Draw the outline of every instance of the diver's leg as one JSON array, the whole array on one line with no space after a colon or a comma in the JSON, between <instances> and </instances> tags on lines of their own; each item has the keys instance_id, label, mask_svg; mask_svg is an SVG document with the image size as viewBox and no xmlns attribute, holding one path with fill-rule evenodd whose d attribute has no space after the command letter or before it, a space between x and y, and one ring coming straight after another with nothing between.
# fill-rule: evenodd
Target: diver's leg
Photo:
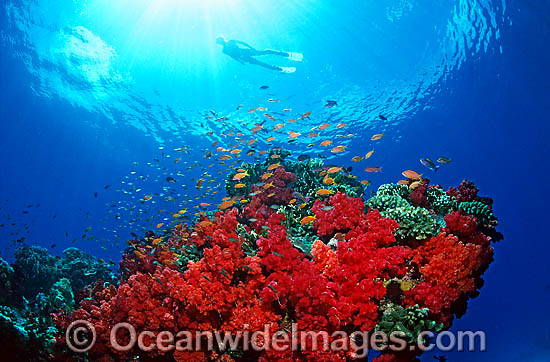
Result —
<instances>
[{"instance_id":1,"label":"diver's leg","mask_svg":"<svg viewBox=\"0 0 550 362\"><path fill-rule=\"evenodd\" d=\"M258 60L252 57L250 57L245 60L245 61L251 64L255 64L265 68L273 70L282 71L282 68L277 66L274 66Z\"/></svg>"}]
</instances>

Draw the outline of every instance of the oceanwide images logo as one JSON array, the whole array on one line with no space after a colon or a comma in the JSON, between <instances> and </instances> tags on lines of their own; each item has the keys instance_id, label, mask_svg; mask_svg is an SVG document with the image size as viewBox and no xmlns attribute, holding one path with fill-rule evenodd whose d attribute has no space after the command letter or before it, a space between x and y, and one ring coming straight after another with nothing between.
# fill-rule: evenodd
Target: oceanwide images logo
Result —
<instances>
[{"instance_id":1,"label":"oceanwide images logo","mask_svg":"<svg viewBox=\"0 0 550 362\"><path fill-rule=\"evenodd\" d=\"M176 333L169 331L154 332L150 331L137 332L134 326L129 323L118 323L111 328L108 342L113 350L123 352L138 348L146 353L156 350L164 353L172 351L224 351L228 350L261 351L273 350L278 352L307 350L313 352L317 351L350 352L357 358L367 357L369 350L382 351L399 351L410 350L429 351L435 349L444 352L453 350L464 351L467 344L469 351L486 351L486 334L482 331L462 331L454 332L446 331L435 334L429 331L420 332L416 341L412 341L403 331L395 331L389 334L381 331L371 333L358 331L349 334L343 331L330 333L322 331L299 331L294 323L291 331L272 331L270 325L265 325L262 331L223 332L219 331L180 331ZM69 325L65 334L67 346L74 352L81 353L89 351L97 342L97 333L93 324L84 320L76 320Z\"/></svg>"}]
</instances>

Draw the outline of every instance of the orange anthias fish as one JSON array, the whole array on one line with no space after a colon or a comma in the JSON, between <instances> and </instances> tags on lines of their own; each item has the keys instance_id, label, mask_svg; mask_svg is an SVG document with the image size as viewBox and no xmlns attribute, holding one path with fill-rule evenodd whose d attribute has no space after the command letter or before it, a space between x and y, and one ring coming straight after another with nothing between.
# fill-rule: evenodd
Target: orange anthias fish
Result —
<instances>
[{"instance_id":1,"label":"orange anthias fish","mask_svg":"<svg viewBox=\"0 0 550 362\"><path fill-rule=\"evenodd\" d=\"M329 174L332 173L336 173L342 170L342 167L332 167L327 170L327 171Z\"/></svg>"},{"instance_id":2,"label":"orange anthias fish","mask_svg":"<svg viewBox=\"0 0 550 362\"><path fill-rule=\"evenodd\" d=\"M301 135L301 133L290 131L287 133L289 134L289 138L293 139Z\"/></svg>"},{"instance_id":3,"label":"orange anthias fish","mask_svg":"<svg viewBox=\"0 0 550 362\"><path fill-rule=\"evenodd\" d=\"M144 196L143 199L145 201L151 200L152 198L152 196Z\"/></svg>"},{"instance_id":4,"label":"orange anthias fish","mask_svg":"<svg viewBox=\"0 0 550 362\"><path fill-rule=\"evenodd\" d=\"M272 136L268 138L267 137L266 142L270 142L276 139L275 138L275 137Z\"/></svg>"},{"instance_id":5,"label":"orange anthias fish","mask_svg":"<svg viewBox=\"0 0 550 362\"><path fill-rule=\"evenodd\" d=\"M225 201L220 204L219 207L220 210L224 210L230 207L234 204L235 201L232 199Z\"/></svg>"},{"instance_id":6,"label":"orange anthias fish","mask_svg":"<svg viewBox=\"0 0 550 362\"><path fill-rule=\"evenodd\" d=\"M302 218L300 222L301 226L312 223L316 218L316 216L307 216L303 218Z\"/></svg>"},{"instance_id":7,"label":"orange anthias fish","mask_svg":"<svg viewBox=\"0 0 550 362\"><path fill-rule=\"evenodd\" d=\"M323 183L327 185L330 185L334 183L334 179L327 176L325 176L323 180Z\"/></svg>"},{"instance_id":8,"label":"orange anthias fish","mask_svg":"<svg viewBox=\"0 0 550 362\"><path fill-rule=\"evenodd\" d=\"M277 99L272 98L267 100L269 101L267 102L276 103L280 101Z\"/></svg>"},{"instance_id":9,"label":"orange anthias fish","mask_svg":"<svg viewBox=\"0 0 550 362\"><path fill-rule=\"evenodd\" d=\"M294 123L297 121L295 119L291 119L286 122L290 123Z\"/></svg>"},{"instance_id":10,"label":"orange anthias fish","mask_svg":"<svg viewBox=\"0 0 550 362\"><path fill-rule=\"evenodd\" d=\"M363 157L359 156L354 156L352 159L353 162L359 162L363 160Z\"/></svg>"},{"instance_id":11,"label":"orange anthias fish","mask_svg":"<svg viewBox=\"0 0 550 362\"><path fill-rule=\"evenodd\" d=\"M311 114L313 112L306 112L298 119L303 119L308 118Z\"/></svg>"},{"instance_id":12,"label":"orange anthias fish","mask_svg":"<svg viewBox=\"0 0 550 362\"><path fill-rule=\"evenodd\" d=\"M254 108L249 110L248 109L248 113L252 113L258 110L256 109L258 108Z\"/></svg>"},{"instance_id":13,"label":"orange anthias fish","mask_svg":"<svg viewBox=\"0 0 550 362\"><path fill-rule=\"evenodd\" d=\"M222 161L228 160L232 158L232 156L230 155L225 155L227 154L223 155L222 155L217 158L217 160Z\"/></svg>"},{"instance_id":14,"label":"orange anthias fish","mask_svg":"<svg viewBox=\"0 0 550 362\"><path fill-rule=\"evenodd\" d=\"M402 185L408 185L409 183L409 181L407 180L399 180L397 183L397 184Z\"/></svg>"},{"instance_id":15,"label":"orange anthias fish","mask_svg":"<svg viewBox=\"0 0 550 362\"><path fill-rule=\"evenodd\" d=\"M336 127L336 129L340 129L345 127L348 125L344 123L342 124L338 124Z\"/></svg>"},{"instance_id":16,"label":"orange anthias fish","mask_svg":"<svg viewBox=\"0 0 550 362\"><path fill-rule=\"evenodd\" d=\"M281 166L279 163L274 163L276 164L270 164L272 165L268 166L267 170L270 171L275 169Z\"/></svg>"},{"instance_id":17,"label":"orange anthias fish","mask_svg":"<svg viewBox=\"0 0 550 362\"><path fill-rule=\"evenodd\" d=\"M382 133L378 134L376 134L371 137L371 140L374 141L379 140L385 135Z\"/></svg>"},{"instance_id":18,"label":"orange anthias fish","mask_svg":"<svg viewBox=\"0 0 550 362\"><path fill-rule=\"evenodd\" d=\"M411 170L407 170L401 173L405 177L409 179L415 180L419 180L420 179L422 175L417 173L417 172Z\"/></svg>"},{"instance_id":19,"label":"orange anthias fish","mask_svg":"<svg viewBox=\"0 0 550 362\"><path fill-rule=\"evenodd\" d=\"M260 111L267 111L267 108L265 107L259 107L255 110Z\"/></svg>"},{"instance_id":20,"label":"orange anthias fish","mask_svg":"<svg viewBox=\"0 0 550 362\"><path fill-rule=\"evenodd\" d=\"M243 179L245 177L249 176L249 175L246 171L244 172L240 172L236 174L233 176L233 180L236 181Z\"/></svg>"},{"instance_id":21,"label":"orange anthias fish","mask_svg":"<svg viewBox=\"0 0 550 362\"><path fill-rule=\"evenodd\" d=\"M276 117L274 117L271 115L267 113L264 113L264 116L269 119L273 121L277 120L274 118Z\"/></svg>"},{"instance_id":22,"label":"orange anthias fish","mask_svg":"<svg viewBox=\"0 0 550 362\"><path fill-rule=\"evenodd\" d=\"M323 124L318 127L319 130L323 130L331 126L329 125L331 124Z\"/></svg>"},{"instance_id":23,"label":"orange anthias fish","mask_svg":"<svg viewBox=\"0 0 550 362\"><path fill-rule=\"evenodd\" d=\"M338 146L334 147L331 151L333 153L340 153L345 151L346 150L346 146Z\"/></svg>"},{"instance_id":24,"label":"orange anthias fish","mask_svg":"<svg viewBox=\"0 0 550 362\"><path fill-rule=\"evenodd\" d=\"M316 133L312 132L308 134L308 137L312 138L313 137L318 137L319 135L319 133Z\"/></svg>"},{"instance_id":25,"label":"orange anthias fish","mask_svg":"<svg viewBox=\"0 0 550 362\"><path fill-rule=\"evenodd\" d=\"M381 167L370 166L365 169L366 172L374 173L375 172L379 172L381 171Z\"/></svg>"},{"instance_id":26,"label":"orange anthias fish","mask_svg":"<svg viewBox=\"0 0 550 362\"><path fill-rule=\"evenodd\" d=\"M276 124L274 128L273 127L272 131L276 131L284 127L286 125L284 124Z\"/></svg>"},{"instance_id":27,"label":"orange anthias fish","mask_svg":"<svg viewBox=\"0 0 550 362\"><path fill-rule=\"evenodd\" d=\"M237 154L241 152L243 150L239 149L235 149L230 152L232 154Z\"/></svg>"},{"instance_id":28,"label":"orange anthias fish","mask_svg":"<svg viewBox=\"0 0 550 362\"><path fill-rule=\"evenodd\" d=\"M326 141L322 141L320 145L323 146L327 146L333 143L333 141L329 140L324 140Z\"/></svg>"},{"instance_id":29,"label":"orange anthias fish","mask_svg":"<svg viewBox=\"0 0 550 362\"><path fill-rule=\"evenodd\" d=\"M373 155L374 151L374 150L370 151L365 155L365 160L368 159Z\"/></svg>"},{"instance_id":30,"label":"orange anthias fish","mask_svg":"<svg viewBox=\"0 0 550 362\"><path fill-rule=\"evenodd\" d=\"M330 195L334 193L332 190L326 189L320 189L316 191L316 194L319 195Z\"/></svg>"},{"instance_id":31,"label":"orange anthias fish","mask_svg":"<svg viewBox=\"0 0 550 362\"><path fill-rule=\"evenodd\" d=\"M263 126L261 125L257 125L259 126L256 126L251 129L251 133L254 135L258 132L263 129Z\"/></svg>"}]
</instances>

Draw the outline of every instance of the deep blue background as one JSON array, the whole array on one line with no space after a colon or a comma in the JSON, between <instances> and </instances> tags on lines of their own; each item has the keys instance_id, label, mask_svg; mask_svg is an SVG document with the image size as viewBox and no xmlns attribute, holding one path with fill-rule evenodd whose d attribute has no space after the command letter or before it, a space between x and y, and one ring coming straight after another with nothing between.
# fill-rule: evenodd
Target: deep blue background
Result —
<instances>
[{"instance_id":1,"label":"deep blue background","mask_svg":"<svg viewBox=\"0 0 550 362\"><path fill-rule=\"evenodd\" d=\"M452 163L431 176L433 182L447 186L459 184L462 179L470 179L478 185L482 194L493 198L504 240L495 245L495 261L486 273L481 295L470 303L467 315L456 322L453 329L486 330L488 337L488 351L484 353L450 353L448 361L550 361L550 316L547 311L550 301L548 217L548 180L550 77L548 69L550 62L550 5L543 1L512 1L507 4L510 23L501 28L502 55L493 49L482 56L474 56L453 72L430 100L430 108L411 112L406 119L386 132L399 132L399 140L382 144L375 149L384 173L373 177L374 183L396 181L404 168L420 169L419 157L446 155L453 159ZM0 56L0 130L1 138L0 216L5 224L9 213L18 225L2 228L3 256L9 259L13 246L11 232L22 232L22 224L30 224L29 242L49 247L55 242L54 254L71 245L69 239L80 236L87 225L99 230L98 220L104 215L106 202L119 196L112 190L103 191L105 184L118 184L129 171L131 162L149 160L159 154L158 142L123 124L92 126L102 115L72 105L57 96L41 97L29 86L37 83L26 65L15 54L15 47L3 41ZM258 80L245 92L258 93L257 86L265 82L275 83L290 94L304 92L296 78L274 78L272 74L257 72ZM76 245L101 257L119 258L120 249L102 250L97 243L78 241ZM370 128L357 125L356 132L361 136L350 144L351 155L365 153L362 143L370 137ZM304 63L297 77L315 77L317 68L314 61ZM334 90L334 95L353 103L354 98ZM26 205L40 203L40 208L32 207L29 214L22 213ZM330 54L330 62L338 64L338 55ZM347 58L341 60L341 70L350 64ZM8 20L3 16L2 27L9 28ZM222 108L225 103L217 99L216 106ZM306 111L310 104L299 108ZM359 51L354 57L362 59ZM97 190L99 198L92 197ZM71 235L65 239L65 230Z\"/></svg>"}]
</instances>

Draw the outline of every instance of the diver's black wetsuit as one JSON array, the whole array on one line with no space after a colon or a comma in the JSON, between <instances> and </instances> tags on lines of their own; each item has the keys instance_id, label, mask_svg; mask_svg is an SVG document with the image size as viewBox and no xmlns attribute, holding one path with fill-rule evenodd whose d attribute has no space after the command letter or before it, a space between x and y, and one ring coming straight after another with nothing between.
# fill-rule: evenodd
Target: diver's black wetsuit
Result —
<instances>
[{"instance_id":1,"label":"diver's black wetsuit","mask_svg":"<svg viewBox=\"0 0 550 362\"><path fill-rule=\"evenodd\" d=\"M281 71L283 69L280 67L271 65L264 62L258 60L254 58L255 56L272 55L277 55L285 57L289 57L289 53L283 51L279 51L267 49L263 50L258 50L252 47L246 43L241 41L235 40L230 40L225 42L223 46L223 52L243 64L245 63L254 64L273 70ZM239 46L239 44L244 46L245 48Z\"/></svg>"}]
</instances>

